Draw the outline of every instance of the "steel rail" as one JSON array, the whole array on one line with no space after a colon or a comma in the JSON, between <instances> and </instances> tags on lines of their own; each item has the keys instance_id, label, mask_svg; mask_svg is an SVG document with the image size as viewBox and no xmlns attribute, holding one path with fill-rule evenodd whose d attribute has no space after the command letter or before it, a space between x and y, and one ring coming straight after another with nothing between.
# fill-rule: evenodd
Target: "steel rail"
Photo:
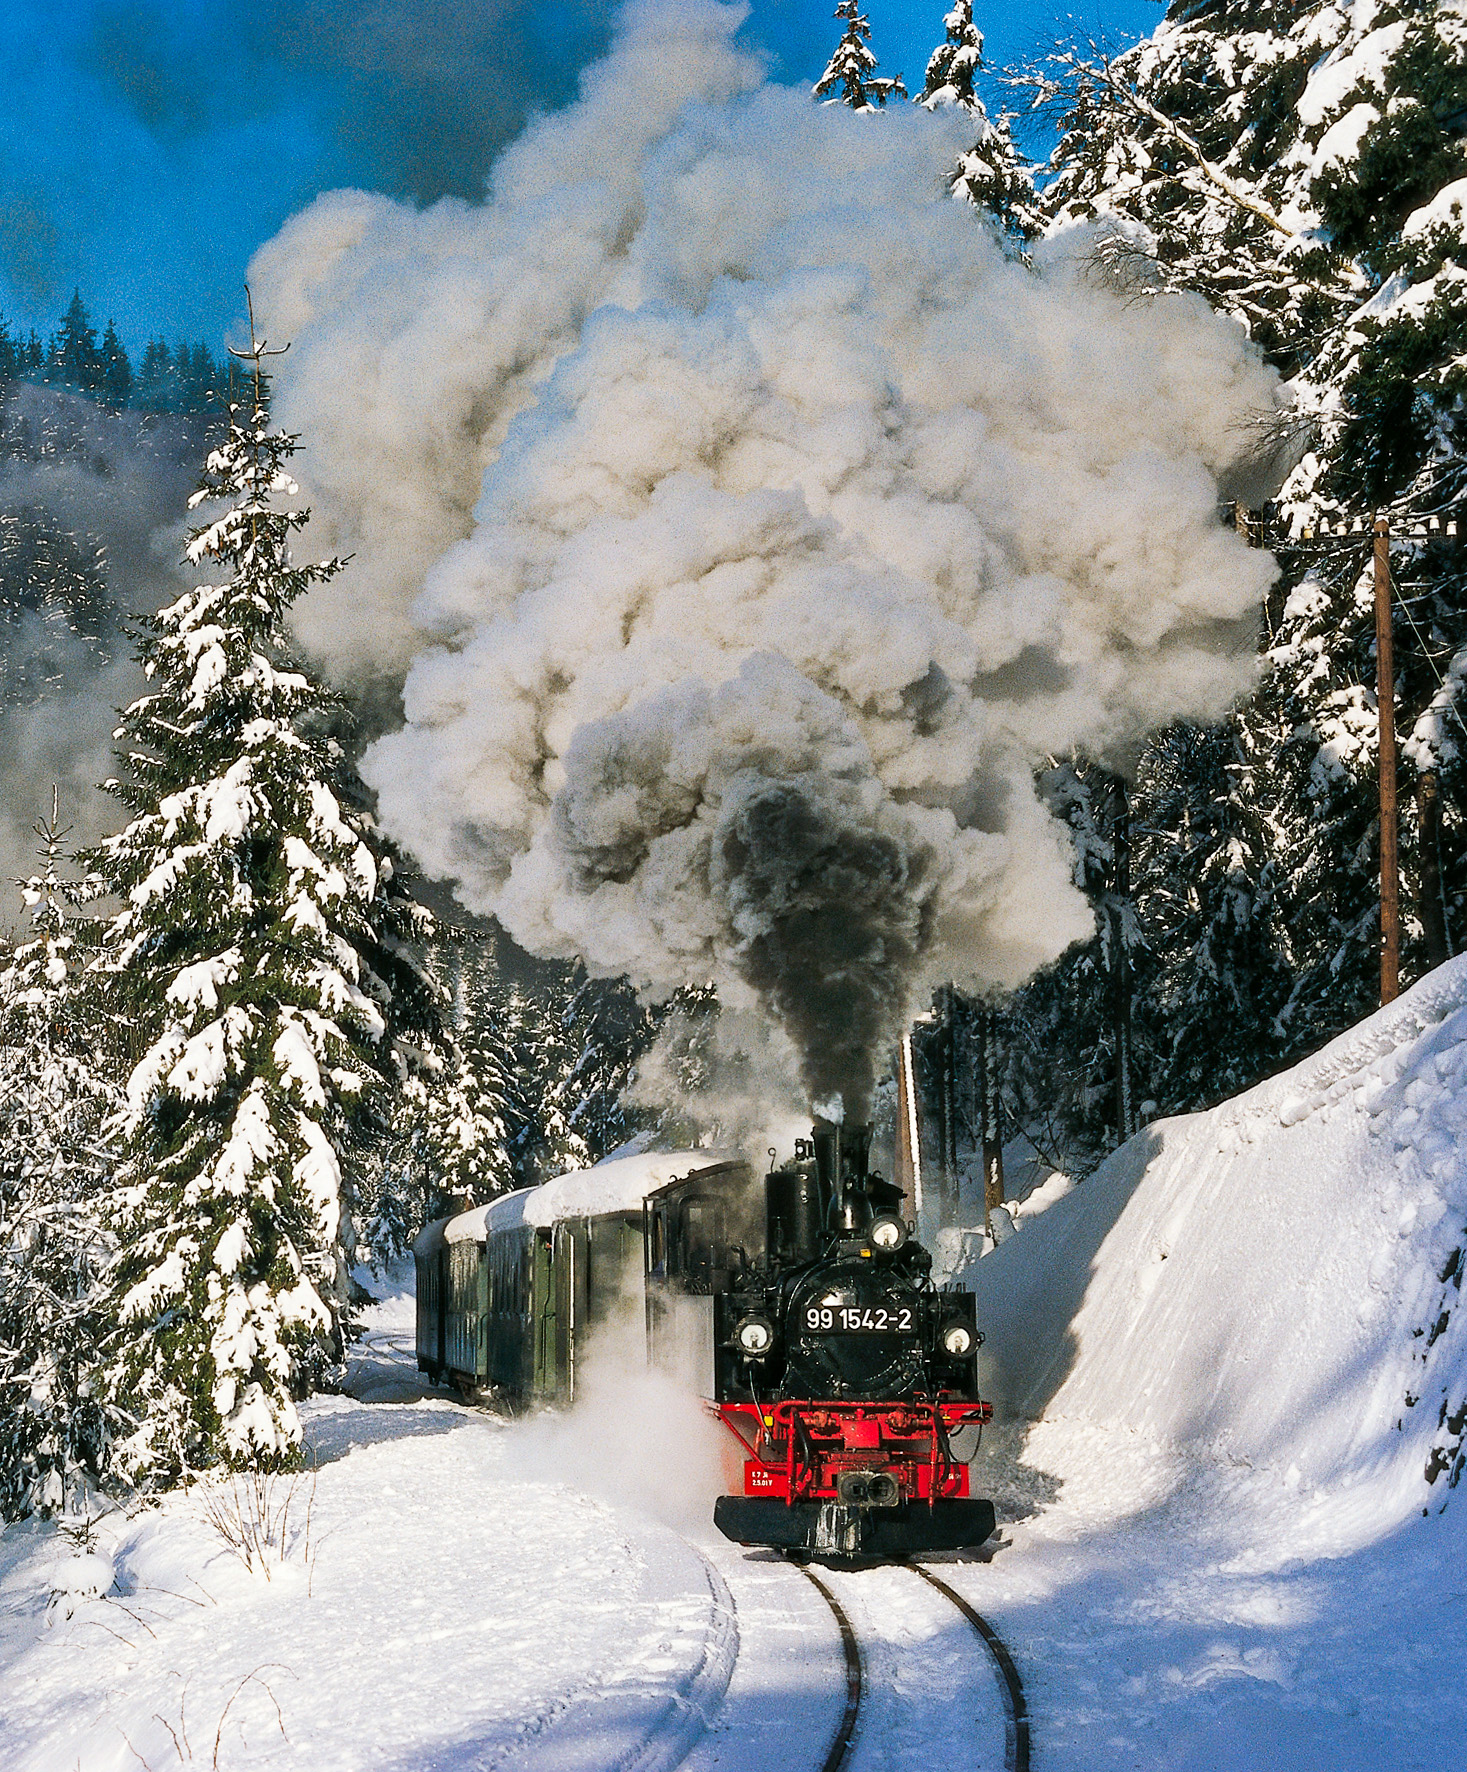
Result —
<instances>
[{"instance_id":1,"label":"steel rail","mask_svg":"<svg viewBox=\"0 0 1467 1772\"><path fill-rule=\"evenodd\" d=\"M828 1586L806 1565L796 1565L827 1602L838 1626L845 1661L846 1689L844 1713L819 1772L841 1772L851 1752L864 1689L864 1666L859 1644L847 1614Z\"/></svg>"},{"instance_id":2,"label":"steel rail","mask_svg":"<svg viewBox=\"0 0 1467 1772\"><path fill-rule=\"evenodd\" d=\"M1006 1728L1006 1772L1030 1772L1030 1723L1022 1681L1008 1648L994 1629L960 1594L922 1565L912 1562L906 1565L924 1581L942 1594L955 1606L984 1642L997 1668L1005 1702Z\"/></svg>"}]
</instances>

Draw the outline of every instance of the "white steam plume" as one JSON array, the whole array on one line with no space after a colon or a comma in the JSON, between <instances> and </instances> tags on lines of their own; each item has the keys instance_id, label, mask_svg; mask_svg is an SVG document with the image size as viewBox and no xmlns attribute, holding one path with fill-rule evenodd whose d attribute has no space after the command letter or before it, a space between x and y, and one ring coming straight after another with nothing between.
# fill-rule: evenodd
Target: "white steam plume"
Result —
<instances>
[{"instance_id":1,"label":"white steam plume","mask_svg":"<svg viewBox=\"0 0 1467 1772\"><path fill-rule=\"evenodd\" d=\"M1120 757L1155 723L1216 713L1249 685L1258 604L1274 567L1216 521L1218 487L1277 388L1237 329L1186 297L1127 303L1085 277L1086 236L1042 245L1033 270L1007 260L975 212L940 195L962 127L915 110L861 116L758 81L731 43L739 8L638 0L576 107L533 126L503 158L484 207L445 202L421 215L358 193L323 198L260 253L253 273L273 330L293 336L278 410L311 444L305 466L324 544L356 553L352 569L304 610L304 638L342 669L406 670L406 728L373 746L366 763L389 829L530 949L663 988L711 977L729 1002L772 1012L794 1044L809 1093L864 1107L874 1055L931 983L1012 984L1090 929L1062 834L1034 798L1035 762L1075 746Z\"/></svg>"}]
</instances>

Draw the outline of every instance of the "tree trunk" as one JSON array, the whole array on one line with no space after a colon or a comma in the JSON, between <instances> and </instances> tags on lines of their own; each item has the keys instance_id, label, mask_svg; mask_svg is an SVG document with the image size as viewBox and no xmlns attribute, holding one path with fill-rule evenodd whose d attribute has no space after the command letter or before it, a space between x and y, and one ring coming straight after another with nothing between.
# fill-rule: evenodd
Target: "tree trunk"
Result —
<instances>
[{"instance_id":1,"label":"tree trunk","mask_svg":"<svg viewBox=\"0 0 1467 1772\"><path fill-rule=\"evenodd\" d=\"M985 1229L989 1228L989 1214L1004 1201L1000 1083L994 1012L987 1004L979 1004L977 1012L977 1076L979 1135L983 1163Z\"/></svg>"},{"instance_id":2,"label":"tree trunk","mask_svg":"<svg viewBox=\"0 0 1467 1772\"><path fill-rule=\"evenodd\" d=\"M1112 1018L1115 1061L1115 1121L1118 1146L1136 1131L1132 1069L1132 982L1129 946L1130 934L1130 846L1128 793L1124 781L1117 778L1113 786L1112 851L1110 922L1112 985Z\"/></svg>"},{"instance_id":3,"label":"tree trunk","mask_svg":"<svg viewBox=\"0 0 1467 1772\"><path fill-rule=\"evenodd\" d=\"M1440 864L1440 803L1438 779L1435 770L1426 770L1419 775L1417 787L1419 859L1418 882L1418 911L1422 925L1428 968L1436 968L1451 956Z\"/></svg>"}]
</instances>

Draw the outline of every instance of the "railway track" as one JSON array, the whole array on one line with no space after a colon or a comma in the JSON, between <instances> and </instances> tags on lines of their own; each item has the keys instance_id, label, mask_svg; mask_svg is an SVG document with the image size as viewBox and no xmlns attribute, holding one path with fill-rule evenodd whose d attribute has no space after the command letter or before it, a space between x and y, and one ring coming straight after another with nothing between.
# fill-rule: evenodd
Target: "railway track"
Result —
<instances>
[{"instance_id":1,"label":"railway track","mask_svg":"<svg viewBox=\"0 0 1467 1772\"><path fill-rule=\"evenodd\" d=\"M919 1579L949 1600L980 1640L996 1674L1005 1711L1005 1772L1030 1772L1030 1726L1023 1685L1012 1656L996 1630L963 1597L924 1566L914 1562L904 1565ZM829 1606L839 1631L845 1663L846 1691L844 1711L819 1772L844 1772L853 1758L866 1682L865 1656L850 1617L831 1587L807 1566L797 1565Z\"/></svg>"}]
</instances>

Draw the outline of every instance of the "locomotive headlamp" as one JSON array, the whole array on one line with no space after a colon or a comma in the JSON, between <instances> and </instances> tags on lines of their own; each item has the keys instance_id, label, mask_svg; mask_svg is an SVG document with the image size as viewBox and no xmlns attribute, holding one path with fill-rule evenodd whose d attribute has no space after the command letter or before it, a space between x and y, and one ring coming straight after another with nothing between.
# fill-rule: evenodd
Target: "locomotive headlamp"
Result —
<instances>
[{"instance_id":1,"label":"locomotive headlamp","mask_svg":"<svg viewBox=\"0 0 1467 1772\"><path fill-rule=\"evenodd\" d=\"M948 1326L942 1333L942 1346L948 1354L954 1357L964 1357L973 1350L974 1340L972 1332L962 1323L955 1323Z\"/></svg>"},{"instance_id":2,"label":"locomotive headlamp","mask_svg":"<svg viewBox=\"0 0 1467 1772\"><path fill-rule=\"evenodd\" d=\"M774 1335L772 1325L761 1317L749 1317L738 1323L735 1332L735 1339L741 1352L750 1357L758 1357L768 1352L773 1343Z\"/></svg>"},{"instance_id":3,"label":"locomotive headlamp","mask_svg":"<svg viewBox=\"0 0 1467 1772\"><path fill-rule=\"evenodd\" d=\"M905 1224L895 1216L883 1215L875 1218L868 1229L867 1236L872 1245L883 1253L893 1253L902 1248L908 1239L908 1233Z\"/></svg>"}]
</instances>

